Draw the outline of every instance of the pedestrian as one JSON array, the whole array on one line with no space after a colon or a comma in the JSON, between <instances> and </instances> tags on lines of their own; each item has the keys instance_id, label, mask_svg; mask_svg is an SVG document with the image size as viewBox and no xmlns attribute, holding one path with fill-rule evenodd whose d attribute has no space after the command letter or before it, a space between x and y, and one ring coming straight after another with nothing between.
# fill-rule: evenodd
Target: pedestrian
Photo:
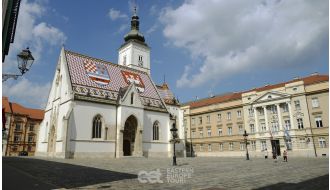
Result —
<instances>
[{"instance_id":1,"label":"pedestrian","mask_svg":"<svg viewBox=\"0 0 330 190\"><path fill-rule=\"evenodd\" d=\"M268 152L267 147L264 151L264 154L266 160L268 157Z\"/></svg>"},{"instance_id":2,"label":"pedestrian","mask_svg":"<svg viewBox=\"0 0 330 190\"><path fill-rule=\"evenodd\" d=\"M284 161L287 162L287 150L284 150L283 155Z\"/></svg>"}]
</instances>

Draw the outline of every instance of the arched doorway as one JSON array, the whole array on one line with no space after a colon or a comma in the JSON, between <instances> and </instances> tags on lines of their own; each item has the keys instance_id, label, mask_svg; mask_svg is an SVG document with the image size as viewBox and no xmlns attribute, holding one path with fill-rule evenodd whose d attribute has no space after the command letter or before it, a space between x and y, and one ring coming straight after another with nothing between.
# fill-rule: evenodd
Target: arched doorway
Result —
<instances>
[{"instance_id":1,"label":"arched doorway","mask_svg":"<svg viewBox=\"0 0 330 190\"><path fill-rule=\"evenodd\" d=\"M132 114L126 121L125 123L123 135L123 152L124 156L132 156L134 151L134 146L136 139L137 124L137 120Z\"/></svg>"},{"instance_id":2,"label":"arched doorway","mask_svg":"<svg viewBox=\"0 0 330 190\"><path fill-rule=\"evenodd\" d=\"M48 145L48 152L54 152L55 144L56 137L55 136L55 126L53 125L51 129L49 134Z\"/></svg>"}]
</instances>

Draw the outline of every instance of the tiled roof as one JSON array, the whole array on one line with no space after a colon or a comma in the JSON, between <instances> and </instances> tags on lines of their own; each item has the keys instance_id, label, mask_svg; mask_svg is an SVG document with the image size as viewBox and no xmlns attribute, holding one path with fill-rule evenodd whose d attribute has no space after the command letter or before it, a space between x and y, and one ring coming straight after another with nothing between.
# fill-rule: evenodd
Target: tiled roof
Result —
<instances>
[{"instance_id":1,"label":"tiled roof","mask_svg":"<svg viewBox=\"0 0 330 190\"><path fill-rule=\"evenodd\" d=\"M5 113L10 113L11 111L8 99L8 97L2 97L2 108L6 109L5 110Z\"/></svg>"},{"instance_id":2,"label":"tiled roof","mask_svg":"<svg viewBox=\"0 0 330 190\"><path fill-rule=\"evenodd\" d=\"M145 106L160 109L166 111L165 106L161 100L156 88L152 82L151 79L147 73L109 62L65 50L65 53L69 70L70 77L74 93L79 95L117 101L119 90L128 86L130 82L134 82L137 87L142 102ZM99 81L92 80L95 76L101 80Z\"/></svg>"},{"instance_id":3,"label":"tiled roof","mask_svg":"<svg viewBox=\"0 0 330 190\"><path fill-rule=\"evenodd\" d=\"M5 107L5 112L8 113L16 114L21 115L27 116L32 119L43 120L44 116L44 111L39 109L34 109L26 108L19 104L15 103L9 102L7 97L3 97L2 99L3 103L3 107ZM8 110L10 111L7 111Z\"/></svg>"},{"instance_id":4,"label":"tiled roof","mask_svg":"<svg viewBox=\"0 0 330 190\"><path fill-rule=\"evenodd\" d=\"M173 94L172 91L171 91L166 83L161 84L163 85L156 85L156 86L161 97L167 105L168 104L173 105L177 105L178 103Z\"/></svg>"},{"instance_id":5,"label":"tiled roof","mask_svg":"<svg viewBox=\"0 0 330 190\"><path fill-rule=\"evenodd\" d=\"M307 77L295 79L290 81L271 85L269 85L257 88L252 89L242 92L228 94L220 96L217 96L196 101L190 102L189 104L191 108L195 108L199 107L206 106L213 104L236 100L236 99L240 99L243 93L245 93L255 91L259 92L273 89L281 87L284 87L286 84L299 81L303 81L305 86L321 82L329 81L329 76L327 75L321 75L315 74L317 75L312 75Z\"/></svg>"}]
</instances>

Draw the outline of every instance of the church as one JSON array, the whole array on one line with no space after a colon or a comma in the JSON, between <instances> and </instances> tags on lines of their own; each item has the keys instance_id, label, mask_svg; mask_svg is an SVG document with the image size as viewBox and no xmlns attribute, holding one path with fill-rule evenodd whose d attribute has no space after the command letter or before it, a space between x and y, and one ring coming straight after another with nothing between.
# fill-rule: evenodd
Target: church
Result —
<instances>
[{"instance_id":1,"label":"church","mask_svg":"<svg viewBox=\"0 0 330 190\"><path fill-rule=\"evenodd\" d=\"M173 124L177 125L179 141L176 145L176 154L182 157L185 153L184 131L182 127L183 116L177 100L165 82L161 85L156 85L151 78L150 48L147 44L144 37L139 30L139 18L135 11L131 20L131 30L124 38L124 42L118 50L118 64L91 57L67 50L63 47L60 53L45 112L44 119L40 125L37 145L36 156L47 156L65 158L76 158L81 157L94 158L98 157L109 158L119 158L127 156L140 157L171 157L173 152L172 136L170 130Z\"/></svg>"}]
</instances>

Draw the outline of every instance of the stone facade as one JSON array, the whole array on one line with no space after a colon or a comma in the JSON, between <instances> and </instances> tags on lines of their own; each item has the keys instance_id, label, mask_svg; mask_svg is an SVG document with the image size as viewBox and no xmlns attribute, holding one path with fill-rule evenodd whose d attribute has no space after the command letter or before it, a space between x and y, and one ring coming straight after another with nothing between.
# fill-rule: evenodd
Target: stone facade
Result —
<instances>
[{"instance_id":1,"label":"stone facade","mask_svg":"<svg viewBox=\"0 0 330 190\"><path fill-rule=\"evenodd\" d=\"M199 156L244 156L246 153L246 147L243 135L245 129L248 134L248 149L250 156L257 157L262 157L267 154L270 156L274 154L280 156L284 150L288 150L290 156L305 156L309 157L322 156L328 156L328 129L329 125L328 116L329 112L328 103L328 76L322 75L314 74L307 77L273 85L267 85L263 87L237 93L232 93L191 102L185 104L181 106L184 116L184 127L187 133L188 151L191 154Z\"/></svg>"}]
</instances>

